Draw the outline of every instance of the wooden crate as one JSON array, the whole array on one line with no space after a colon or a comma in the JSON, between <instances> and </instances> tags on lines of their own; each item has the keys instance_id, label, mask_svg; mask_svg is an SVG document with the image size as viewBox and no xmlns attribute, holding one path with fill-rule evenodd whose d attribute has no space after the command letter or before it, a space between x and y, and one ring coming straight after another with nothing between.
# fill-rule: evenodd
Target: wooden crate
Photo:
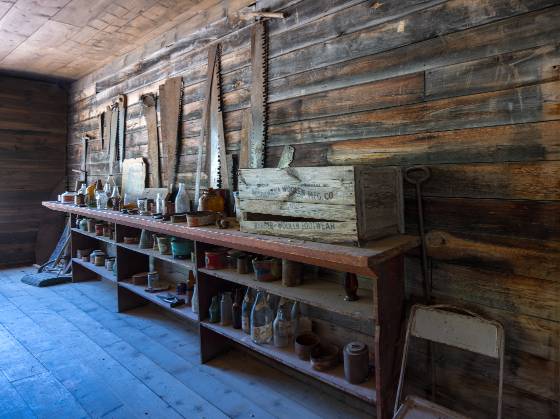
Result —
<instances>
[{"instance_id":1,"label":"wooden crate","mask_svg":"<svg viewBox=\"0 0 560 419\"><path fill-rule=\"evenodd\" d=\"M291 237L309 240L336 243L352 242L358 244L385 236L404 232L403 200L401 171L393 167L376 168L367 166L333 166L329 167L304 167L280 169L273 168L261 169L240 169L239 190L240 206L243 216L240 222L241 231L262 234Z\"/></svg>"}]
</instances>

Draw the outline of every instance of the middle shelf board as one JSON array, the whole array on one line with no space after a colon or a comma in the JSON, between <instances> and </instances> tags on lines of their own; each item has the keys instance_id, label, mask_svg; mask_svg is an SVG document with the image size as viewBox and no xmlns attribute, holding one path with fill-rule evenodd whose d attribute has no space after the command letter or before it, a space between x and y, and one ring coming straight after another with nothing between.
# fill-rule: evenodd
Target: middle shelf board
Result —
<instances>
[{"instance_id":1,"label":"middle shelf board","mask_svg":"<svg viewBox=\"0 0 560 419\"><path fill-rule=\"evenodd\" d=\"M122 248L147 255L162 260L166 261L175 265L184 267L191 270L194 270L194 264L191 260L187 259L179 259L175 258L171 255L163 255L158 251L151 249L144 249L140 248L138 244L132 244L118 243L117 245Z\"/></svg>"},{"instance_id":2,"label":"middle shelf board","mask_svg":"<svg viewBox=\"0 0 560 419\"><path fill-rule=\"evenodd\" d=\"M85 268L101 277L105 279L113 282L117 282L117 278L115 274L111 271L107 270L104 266L97 266L92 263L83 261L78 258L72 258L73 263L75 263Z\"/></svg>"},{"instance_id":3,"label":"middle shelf board","mask_svg":"<svg viewBox=\"0 0 560 419\"><path fill-rule=\"evenodd\" d=\"M111 244L116 244L116 242L110 238L108 237L96 235L95 233L91 233L77 228L72 228L72 231L97 240L105 242Z\"/></svg>"},{"instance_id":4,"label":"middle shelf board","mask_svg":"<svg viewBox=\"0 0 560 419\"><path fill-rule=\"evenodd\" d=\"M145 292L146 285L136 285L126 281L119 281L117 286L123 287L133 292L143 298L175 314L180 317L188 320L189 321L198 323L198 315L192 311L192 307L190 306L183 305L173 308L167 303L158 298L157 295L165 295L169 293L175 295L177 294L171 290L154 293ZM179 298L186 298L186 296L179 296Z\"/></svg>"},{"instance_id":5,"label":"middle shelf board","mask_svg":"<svg viewBox=\"0 0 560 419\"><path fill-rule=\"evenodd\" d=\"M280 363L328 384L353 396L361 399L371 404L376 404L376 396L375 381L372 376L365 383L359 384L352 384L345 380L344 375L343 365L340 364L332 370L324 371L318 371L312 368L310 362L299 359L291 348L277 348L271 344L261 345L254 343L249 336L242 331L229 327L203 321L201 326L220 334L243 346L247 347Z\"/></svg>"},{"instance_id":6,"label":"middle shelf board","mask_svg":"<svg viewBox=\"0 0 560 419\"><path fill-rule=\"evenodd\" d=\"M302 284L294 287L286 287L282 285L281 281L267 282L260 282L255 280L254 274L239 274L234 269L212 270L200 267L199 272L245 286L258 289L262 289L272 294L330 311L362 321L370 321L375 319L375 308L373 295L373 291L360 289L358 292L360 299L356 301L344 301L345 293L343 285L333 282L322 280L318 280L305 278Z\"/></svg>"}]
</instances>

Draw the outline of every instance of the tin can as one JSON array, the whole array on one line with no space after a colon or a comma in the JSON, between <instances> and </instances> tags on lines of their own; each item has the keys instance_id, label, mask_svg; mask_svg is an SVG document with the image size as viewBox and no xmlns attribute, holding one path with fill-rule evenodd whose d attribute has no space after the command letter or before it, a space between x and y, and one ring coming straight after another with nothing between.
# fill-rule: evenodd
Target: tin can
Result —
<instances>
[{"instance_id":1,"label":"tin can","mask_svg":"<svg viewBox=\"0 0 560 419\"><path fill-rule=\"evenodd\" d=\"M282 263L282 285L286 287L293 287L301 284L302 276L302 266L300 263L287 260L283 258Z\"/></svg>"},{"instance_id":2,"label":"tin can","mask_svg":"<svg viewBox=\"0 0 560 419\"><path fill-rule=\"evenodd\" d=\"M345 379L350 383L357 384L361 383L367 380L369 373L369 354L367 345L361 342L349 342L344 348L343 354Z\"/></svg>"},{"instance_id":3,"label":"tin can","mask_svg":"<svg viewBox=\"0 0 560 419\"><path fill-rule=\"evenodd\" d=\"M106 237L111 238L112 236L112 229L110 225L105 225L103 229L103 236Z\"/></svg>"},{"instance_id":4,"label":"tin can","mask_svg":"<svg viewBox=\"0 0 560 419\"><path fill-rule=\"evenodd\" d=\"M150 288L150 289L158 286L159 284L159 273L156 271L151 271L153 272L148 272L147 278L148 288Z\"/></svg>"},{"instance_id":5,"label":"tin can","mask_svg":"<svg viewBox=\"0 0 560 419\"><path fill-rule=\"evenodd\" d=\"M114 259L112 258L107 258L105 261L105 268L110 271L112 271L114 262Z\"/></svg>"},{"instance_id":6,"label":"tin can","mask_svg":"<svg viewBox=\"0 0 560 419\"><path fill-rule=\"evenodd\" d=\"M90 233L95 233L95 229L96 221L92 219L88 219L87 221L87 225L88 229L87 231Z\"/></svg>"},{"instance_id":7,"label":"tin can","mask_svg":"<svg viewBox=\"0 0 560 419\"><path fill-rule=\"evenodd\" d=\"M205 252L205 264L207 269L217 270L226 268L226 255L224 251L217 250L219 251L209 251Z\"/></svg>"}]
</instances>

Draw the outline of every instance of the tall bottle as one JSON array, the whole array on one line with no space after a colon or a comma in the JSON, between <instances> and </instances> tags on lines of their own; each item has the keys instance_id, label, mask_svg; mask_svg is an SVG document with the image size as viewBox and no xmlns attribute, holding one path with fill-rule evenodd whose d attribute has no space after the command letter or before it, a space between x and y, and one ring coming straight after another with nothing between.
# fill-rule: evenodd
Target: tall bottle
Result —
<instances>
[{"instance_id":1,"label":"tall bottle","mask_svg":"<svg viewBox=\"0 0 560 419\"><path fill-rule=\"evenodd\" d=\"M120 210L121 202L121 197L118 186L114 186L113 189L111 197L113 208L113 210L119 211Z\"/></svg>"},{"instance_id":2,"label":"tall bottle","mask_svg":"<svg viewBox=\"0 0 560 419\"><path fill-rule=\"evenodd\" d=\"M299 302L295 301L292 307L291 314L291 319L293 334L294 337L306 332L312 332L312 323L310 318L302 314L301 306Z\"/></svg>"},{"instance_id":3,"label":"tall bottle","mask_svg":"<svg viewBox=\"0 0 560 419\"><path fill-rule=\"evenodd\" d=\"M273 340L274 346L279 347L286 347L290 345L292 341L293 334L292 329L292 324L289 319L289 315L285 304L280 304L278 308L276 317L273 324Z\"/></svg>"},{"instance_id":4,"label":"tall bottle","mask_svg":"<svg viewBox=\"0 0 560 419\"><path fill-rule=\"evenodd\" d=\"M274 315L267 302L266 293L263 291L258 291L254 306L253 307L251 313L251 339L258 344L266 344L271 342L273 337L273 317Z\"/></svg>"},{"instance_id":5,"label":"tall bottle","mask_svg":"<svg viewBox=\"0 0 560 419\"><path fill-rule=\"evenodd\" d=\"M192 309L193 313L198 314L199 312L198 290L198 282L195 282L194 287L192 298Z\"/></svg>"},{"instance_id":6,"label":"tall bottle","mask_svg":"<svg viewBox=\"0 0 560 419\"><path fill-rule=\"evenodd\" d=\"M250 320L251 316L251 312L254 301L253 300L253 296L252 289L248 287L245 294L242 304L242 315L241 317L242 329L245 333L250 334L251 332L251 322Z\"/></svg>"},{"instance_id":7,"label":"tall bottle","mask_svg":"<svg viewBox=\"0 0 560 419\"><path fill-rule=\"evenodd\" d=\"M184 213L190 212L190 200L184 184L182 181L179 186L175 201L175 213L179 214Z\"/></svg>"},{"instance_id":8,"label":"tall bottle","mask_svg":"<svg viewBox=\"0 0 560 419\"><path fill-rule=\"evenodd\" d=\"M232 307L232 314L233 328L238 329L242 329L242 297L241 288L235 288L234 301Z\"/></svg>"},{"instance_id":9,"label":"tall bottle","mask_svg":"<svg viewBox=\"0 0 560 419\"><path fill-rule=\"evenodd\" d=\"M223 326L227 326L231 325L232 321L232 308L233 304L231 294L231 292L224 292L220 304L220 314L221 318L220 323Z\"/></svg>"},{"instance_id":10,"label":"tall bottle","mask_svg":"<svg viewBox=\"0 0 560 419\"><path fill-rule=\"evenodd\" d=\"M209 322L212 323L216 323L220 322L220 303L218 299L218 296L213 296L211 302L211 304L209 308Z\"/></svg>"}]
</instances>

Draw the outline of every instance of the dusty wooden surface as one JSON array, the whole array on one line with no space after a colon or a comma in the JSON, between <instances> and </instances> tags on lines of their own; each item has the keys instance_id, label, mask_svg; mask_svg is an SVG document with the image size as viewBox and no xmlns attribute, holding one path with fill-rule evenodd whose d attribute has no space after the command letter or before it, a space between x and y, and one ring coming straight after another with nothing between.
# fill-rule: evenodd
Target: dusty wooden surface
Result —
<instances>
[{"instance_id":1,"label":"dusty wooden surface","mask_svg":"<svg viewBox=\"0 0 560 419\"><path fill-rule=\"evenodd\" d=\"M62 417L83 418L108 416L115 417L179 418L186 417L226 418L231 417L286 418L302 415L311 418L367 418L365 414L242 353L233 351L204 365L199 364L199 350L198 333L164 314L155 306L149 305L120 314L115 312L115 288L109 283L96 281L45 288L36 288L20 283L19 279L27 269L0 270L0 298L2 305L0 312L0 372L0 415L4 417Z\"/></svg>"},{"instance_id":2,"label":"dusty wooden surface","mask_svg":"<svg viewBox=\"0 0 560 419\"><path fill-rule=\"evenodd\" d=\"M314 265L321 266L345 272L353 272L371 277L375 275L375 267L385 261L414 248L418 245L419 240L416 236L397 235L369 242L362 247L330 244L278 237L244 233L232 228L228 229L219 229L215 227L188 227L183 223L176 224L155 220L150 216L127 215L111 210L99 210L84 208L52 202L44 202L43 206L56 211L67 212L131 227L207 243L277 257L284 258Z\"/></svg>"},{"instance_id":3,"label":"dusty wooden surface","mask_svg":"<svg viewBox=\"0 0 560 419\"><path fill-rule=\"evenodd\" d=\"M294 166L373 164L378 166L427 164L434 177L425 187L426 228L452 235L432 248L435 302L456 302L504 323L506 335L505 417L559 417L560 379L559 320L556 315L557 285L560 274L560 199L559 190L560 70L560 5L558 0L487 1L455 0L393 0L375 2L356 0L321 2L309 0L259 0L256 7L286 11L287 19L270 21L269 104L270 125L266 161L268 167L275 167L285 143L295 146ZM223 43L224 129L229 152L238 152L250 100L250 28L220 18L221 7L209 7L208 20L215 22L157 54L165 59L142 60L143 54L130 54L72 85L68 168L80 167L80 137L84 132L95 136L96 116L117 93L126 92L130 102L127 142L131 156L147 155L147 133L137 100L142 93L157 91L157 86L170 76L181 75L185 79L181 154L179 160L179 178L193 188L197 140L200 133L206 70L207 51L201 39L215 37ZM476 417L492 417L494 410L494 380L486 374L487 366L443 350L437 373L441 398ZM418 259L410 256L407 260L407 295L413 300L421 296ZM405 184L406 229L410 233L416 233L416 211L413 188ZM94 139L89 167L92 173L105 176L107 169ZM417 376L425 376L421 363L415 363Z\"/></svg>"},{"instance_id":4,"label":"dusty wooden surface","mask_svg":"<svg viewBox=\"0 0 560 419\"><path fill-rule=\"evenodd\" d=\"M54 84L30 81L0 75L0 264L35 263L35 243L40 224L42 220L53 228L44 236L43 245L49 249L40 253L50 255L63 228L64 220L41 207L41 200L56 198L56 194L63 192L64 184L58 185L65 175L66 111L66 93L64 89Z\"/></svg>"}]
</instances>

